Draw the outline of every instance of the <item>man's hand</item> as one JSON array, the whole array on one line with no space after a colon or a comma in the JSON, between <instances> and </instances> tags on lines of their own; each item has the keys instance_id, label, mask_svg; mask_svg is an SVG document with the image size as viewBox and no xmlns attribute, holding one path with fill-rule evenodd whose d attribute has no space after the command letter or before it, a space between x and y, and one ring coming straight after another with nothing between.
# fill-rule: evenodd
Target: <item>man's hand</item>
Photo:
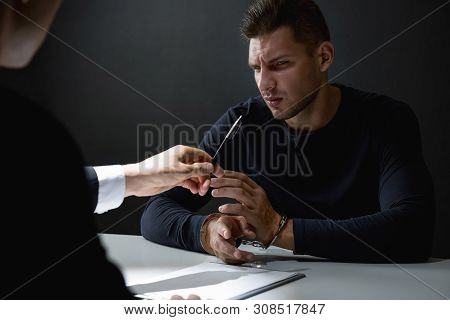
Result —
<instances>
[{"instance_id":1,"label":"man's hand","mask_svg":"<svg viewBox=\"0 0 450 320\"><path fill-rule=\"evenodd\" d=\"M226 263L235 264L239 264L254 260L254 255L249 252L239 250L235 246L237 239L243 237L254 240L255 234L244 218L238 216L216 215L218 216L206 222L202 229L204 230L205 235L202 239L202 244L205 250L209 253L216 256Z\"/></svg>"},{"instance_id":2,"label":"man's hand","mask_svg":"<svg viewBox=\"0 0 450 320\"><path fill-rule=\"evenodd\" d=\"M272 207L270 202L264 190L250 178L244 174L231 171L225 171L224 176L217 178L212 178L210 186L217 189L212 191L212 197L222 198L222 197L235 199L240 203L236 204L225 204L218 208L221 213L236 215L245 217L248 222L256 230L256 240L260 241L265 244L270 243L278 228L281 217Z\"/></svg>"},{"instance_id":3,"label":"man's hand","mask_svg":"<svg viewBox=\"0 0 450 320\"><path fill-rule=\"evenodd\" d=\"M212 159L205 151L190 147L178 145L136 164L129 164L124 166L126 188L125 193L126 197L131 195L140 196L151 196L165 191L177 186L185 187L195 194L205 195L209 189L210 181L210 173L219 177L223 175L223 170L217 165L215 166L211 163Z\"/></svg>"}]
</instances>

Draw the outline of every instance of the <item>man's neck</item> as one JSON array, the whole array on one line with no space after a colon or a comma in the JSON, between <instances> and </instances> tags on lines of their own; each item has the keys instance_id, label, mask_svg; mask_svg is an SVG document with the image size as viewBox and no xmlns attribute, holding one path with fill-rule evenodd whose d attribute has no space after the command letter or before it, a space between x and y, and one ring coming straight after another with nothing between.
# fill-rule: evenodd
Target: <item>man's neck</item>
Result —
<instances>
[{"instance_id":1,"label":"man's neck","mask_svg":"<svg viewBox=\"0 0 450 320\"><path fill-rule=\"evenodd\" d=\"M341 90L334 86L328 84L320 89L316 97L307 108L292 118L288 119L286 122L290 128L297 129L301 129L307 127L313 131L325 127L332 119L336 113L339 107L341 99Z\"/></svg>"}]
</instances>

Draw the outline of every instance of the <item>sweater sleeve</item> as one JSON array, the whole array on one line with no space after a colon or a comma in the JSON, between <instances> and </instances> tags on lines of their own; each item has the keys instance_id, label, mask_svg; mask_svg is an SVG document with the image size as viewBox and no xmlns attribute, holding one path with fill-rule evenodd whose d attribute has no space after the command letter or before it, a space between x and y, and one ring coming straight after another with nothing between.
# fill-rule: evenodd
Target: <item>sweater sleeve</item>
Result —
<instances>
[{"instance_id":1,"label":"sweater sleeve","mask_svg":"<svg viewBox=\"0 0 450 320\"><path fill-rule=\"evenodd\" d=\"M433 184L422 155L420 134L417 120L411 109L403 104L396 107L383 123L377 125L378 129L372 133L376 160L379 166L379 199L380 211L354 218L342 220L294 219L295 253L307 254L339 260L364 261L420 261L428 258L431 250L435 211Z\"/></svg>"}]
</instances>

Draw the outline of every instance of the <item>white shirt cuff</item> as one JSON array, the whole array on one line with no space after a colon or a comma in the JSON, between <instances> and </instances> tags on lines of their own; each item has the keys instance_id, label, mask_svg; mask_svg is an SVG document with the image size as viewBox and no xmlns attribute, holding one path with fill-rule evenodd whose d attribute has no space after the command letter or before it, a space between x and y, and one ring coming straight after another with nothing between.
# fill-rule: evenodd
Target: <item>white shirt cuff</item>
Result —
<instances>
[{"instance_id":1,"label":"white shirt cuff","mask_svg":"<svg viewBox=\"0 0 450 320\"><path fill-rule=\"evenodd\" d=\"M95 211L97 213L103 213L109 210L119 207L122 203L124 198L125 190L125 176L123 167L120 165L113 165L111 166L104 166L94 167L99 181L98 200L97 205Z\"/></svg>"}]
</instances>

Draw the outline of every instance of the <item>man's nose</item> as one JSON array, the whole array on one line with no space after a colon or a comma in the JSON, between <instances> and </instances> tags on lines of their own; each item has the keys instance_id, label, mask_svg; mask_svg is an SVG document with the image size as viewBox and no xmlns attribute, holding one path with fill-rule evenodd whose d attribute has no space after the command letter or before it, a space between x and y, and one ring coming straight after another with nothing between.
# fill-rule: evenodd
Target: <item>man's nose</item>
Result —
<instances>
[{"instance_id":1,"label":"man's nose","mask_svg":"<svg viewBox=\"0 0 450 320\"><path fill-rule=\"evenodd\" d=\"M258 87L263 94L265 93L267 94L276 87L276 82L274 78L273 77L271 72L267 70L261 70L260 74Z\"/></svg>"}]
</instances>

